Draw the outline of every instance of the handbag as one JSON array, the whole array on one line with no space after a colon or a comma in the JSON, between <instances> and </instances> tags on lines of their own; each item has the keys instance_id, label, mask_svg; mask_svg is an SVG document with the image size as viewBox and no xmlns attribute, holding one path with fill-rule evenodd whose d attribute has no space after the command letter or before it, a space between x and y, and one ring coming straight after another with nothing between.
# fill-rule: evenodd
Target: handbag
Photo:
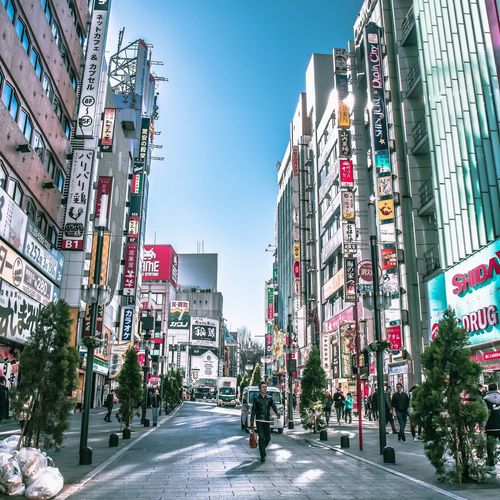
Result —
<instances>
[{"instance_id":1,"label":"handbag","mask_svg":"<svg viewBox=\"0 0 500 500\"><path fill-rule=\"evenodd\" d=\"M258 442L257 433L253 431L250 432L249 440L249 444L250 448L254 449L257 448L258 444Z\"/></svg>"}]
</instances>

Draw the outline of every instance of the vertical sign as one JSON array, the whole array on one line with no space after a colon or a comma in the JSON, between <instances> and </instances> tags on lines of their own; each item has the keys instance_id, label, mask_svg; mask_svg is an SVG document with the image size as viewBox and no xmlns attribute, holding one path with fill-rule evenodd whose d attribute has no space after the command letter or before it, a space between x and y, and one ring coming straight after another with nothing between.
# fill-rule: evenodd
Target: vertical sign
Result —
<instances>
[{"instance_id":1,"label":"vertical sign","mask_svg":"<svg viewBox=\"0 0 500 500\"><path fill-rule=\"evenodd\" d=\"M273 320L274 318L274 289L272 286L268 286L267 289L267 320Z\"/></svg>"},{"instance_id":2,"label":"vertical sign","mask_svg":"<svg viewBox=\"0 0 500 500\"><path fill-rule=\"evenodd\" d=\"M391 343L391 350L402 350L402 346L401 325L395 325L391 326L386 326L386 340Z\"/></svg>"},{"instance_id":3,"label":"vertical sign","mask_svg":"<svg viewBox=\"0 0 500 500\"><path fill-rule=\"evenodd\" d=\"M342 220L351 221L355 221L355 212L354 193L351 191L341 191L341 202Z\"/></svg>"},{"instance_id":4,"label":"vertical sign","mask_svg":"<svg viewBox=\"0 0 500 500\"><path fill-rule=\"evenodd\" d=\"M350 188L354 186L354 179L353 164L352 160L342 159L339 161L340 169L340 188Z\"/></svg>"},{"instance_id":5,"label":"vertical sign","mask_svg":"<svg viewBox=\"0 0 500 500\"><path fill-rule=\"evenodd\" d=\"M111 0L95 0L94 5L89 33L88 34L87 51L83 76L81 84L81 95L78 116L75 133L75 137L82 138L93 138L97 113L98 97L102 65L106 41L108 22L108 16Z\"/></svg>"},{"instance_id":6,"label":"vertical sign","mask_svg":"<svg viewBox=\"0 0 500 500\"><path fill-rule=\"evenodd\" d=\"M298 146L293 146L292 149L292 169L294 177L299 175L299 151Z\"/></svg>"},{"instance_id":7,"label":"vertical sign","mask_svg":"<svg viewBox=\"0 0 500 500\"><path fill-rule=\"evenodd\" d=\"M356 298L356 258L345 258L344 263L345 271L344 276L345 282L344 286L345 300L347 302L354 302Z\"/></svg>"},{"instance_id":8,"label":"vertical sign","mask_svg":"<svg viewBox=\"0 0 500 500\"><path fill-rule=\"evenodd\" d=\"M123 295L127 296L131 296L135 295L135 290L137 282L137 268L138 246L137 242L128 241L126 246L125 257L124 283L123 290Z\"/></svg>"},{"instance_id":9,"label":"vertical sign","mask_svg":"<svg viewBox=\"0 0 500 500\"><path fill-rule=\"evenodd\" d=\"M103 200L103 196L107 194L106 220L109 220L109 216L111 204L111 197L113 181L113 176L99 176L98 181L97 192L96 196L95 221L97 222L101 215L101 208Z\"/></svg>"},{"instance_id":10,"label":"vertical sign","mask_svg":"<svg viewBox=\"0 0 500 500\"><path fill-rule=\"evenodd\" d=\"M139 143L139 147L138 156L135 158L133 172L136 173L141 173L145 171L145 169L147 158L147 153L149 145L149 139L151 118L142 118L141 129L141 133Z\"/></svg>"},{"instance_id":11,"label":"vertical sign","mask_svg":"<svg viewBox=\"0 0 500 500\"><path fill-rule=\"evenodd\" d=\"M113 146L114 129L115 125L116 117L116 108L104 108L103 119L100 142L100 150L103 152L112 152Z\"/></svg>"},{"instance_id":12,"label":"vertical sign","mask_svg":"<svg viewBox=\"0 0 500 500\"><path fill-rule=\"evenodd\" d=\"M121 338L122 342L126 342L131 341L132 337L132 330L133 320L134 308L123 308L123 317L121 334Z\"/></svg>"},{"instance_id":13,"label":"vertical sign","mask_svg":"<svg viewBox=\"0 0 500 500\"><path fill-rule=\"evenodd\" d=\"M92 150L79 149L75 149L73 153L73 157L70 182L66 208L65 220L63 232L62 247L63 250L82 250L85 230L87 219L87 212L88 200L90 192L91 178L93 158L94 154Z\"/></svg>"}]
</instances>

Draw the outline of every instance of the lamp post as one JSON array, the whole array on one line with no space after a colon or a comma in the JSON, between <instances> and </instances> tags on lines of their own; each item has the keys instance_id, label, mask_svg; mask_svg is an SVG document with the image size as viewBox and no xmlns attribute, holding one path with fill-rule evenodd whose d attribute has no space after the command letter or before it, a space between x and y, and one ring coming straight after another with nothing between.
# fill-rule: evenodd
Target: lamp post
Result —
<instances>
[{"instance_id":1,"label":"lamp post","mask_svg":"<svg viewBox=\"0 0 500 500\"><path fill-rule=\"evenodd\" d=\"M143 385L143 399L141 417L141 423L146 426L147 397L147 374L149 371L149 364L148 360L149 356L149 352L151 345L151 341L147 338L150 336L145 335L141 343L144 350L144 359L143 370L144 374Z\"/></svg>"},{"instance_id":2,"label":"lamp post","mask_svg":"<svg viewBox=\"0 0 500 500\"><path fill-rule=\"evenodd\" d=\"M91 284L82 286L81 293L81 298L85 303L90 304L90 328L89 335L82 338L82 342L87 348L87 357L85 377L83 408L79 452L79 465L88 465L92 464L92 449L87 445L88 439L89 416L91 403L93 370L94 351L99 342L96 338L96 334L98 310L98 306L107 302L110 297L110 289L106 286L101 286L102 255L105 231L107 224L107 217L108 195L104 194L101 199L101 207L100 216L96 222L97 231L95 261L94 271Z\"/></svg>"},{"instance_id":3,"label":"lamp post","mask_svg":"<svg viewBox=\"0 0 500 500\"><path fill-rule=\"evenodd\" d=\"M292 399L293 389L293 379L292 375L295 370L295 359L292 358L296 351L296 347L293 343L293 337L292 318L292 314L288 314L288 339L287 344L284 348L285 353L287 356L288 389L288 429L294 429L293 410L293 403Z\"/></svg>"},{"instance_id":4,"label":"lamp post","mask_svg":"<svg viewBox=\"0 0 500 500\"><path fill-rule=\"evenodd\" d=\"M378 298L380 294L379 285L377 235L375 205L375 197L372 195L368 204L368 212L369 232L373 282L373 304L374 324L375 338L377 346L376 355L377 385L377 391L378 399L377 403L379 411L379 436L380 454L382 454L386 444L386 426L385 403L384 385L383 362L383 350L380 345L382 339L380 310L378 302Z\"/></svg>"}]
</instances>

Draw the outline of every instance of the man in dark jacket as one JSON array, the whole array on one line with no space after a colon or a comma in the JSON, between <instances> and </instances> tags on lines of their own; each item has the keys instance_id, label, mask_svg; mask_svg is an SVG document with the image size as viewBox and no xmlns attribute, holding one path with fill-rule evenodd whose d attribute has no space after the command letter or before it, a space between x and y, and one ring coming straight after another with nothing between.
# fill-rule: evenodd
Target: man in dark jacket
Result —
<instances>
[{"instance_id":1,"label":"man in dark jacket","mask_svg":"<svg viewBox=\"0 0 500 500\"><path fill-rule=\"evenodd\" d=\"M265 382L261 382L259 385L260 394L256 398L253 403L251 414L251 428L256 421L259 442L259 449L261 458L261 462L265 462L266 453L266 449L271 440L270 429L270 410L272 408L279 418L280 415L272 397L267 395L267 386Z\"/></svg>"},{"instance_id":2,"label":"man in dark jacket","mask_svg":"<svg viewBox=\"0 0 500 500\"><path fill-rule=\"evenodd\" d=\"M160 395L158 389L155 389L152 396L151 397L151 407L152 413L153 427L157 426L159 409L161 404L161 400Z\"/></svg>"},{"instance_id":3,"label":"man in dark jacket","mask_svg":"<svg viewBox=\"0 0 500 500\"><path fill-rule=\"evenodd\" d=\"M0 378L0 421L4 419L9 419L9 391L6 385L6 379L3 375Z\"/></svg>"},{"instance_id":4,"label":"man in dark jacket","mask_svg":"<svg viewBox=\"0 0 500 500\"><path fill-rule=\"evenodd\" d=\"M497 439L500 439L500 393L498 390L497 384L492 383L488 385L488 391L483 399L485 401L489 411L489 416L485 427L487 438L487 464L493 471L495 468L495 451Z\"/></svg>"},{"instance_id":5,"label":"man in dark jacket","mask_svg":"<svg viewBox=\"0 0 500 500\"><path fill-rule=\"evenodd\" d=\"M105 402L105 406L107 409L107 413L104 419L107 422L111 422L111 416L114 404L114 392L112 389L108 394Z\"/></svg>"},{"instance_id":6,"label":"man in dark jacket","mask_svg":"<svg viewBox=\"0 0 500 500\"><path fill-rule=\"evenodd\" d=\"M409 397L407 393L403 391L403 388L401 383L396 384L397 391L392 397L391 405L393 410L396 414L400 429L398 433L398 441L402 441L406 444L405 429L408 415L409 401Z\"/></svg>"},{"instance_id":7,"label":"man in dark jacket","mask_svg":"<svg viewBox=\"0 0 500 500\"><path fill-rule=\"evenodd\" d=\"M338 387L336 392L333 397L333 401L335 408L338 425L340 425L340 423L342 412L345 402L345 397L342 392L340 387Z\"/></svg>"}]
</instances>

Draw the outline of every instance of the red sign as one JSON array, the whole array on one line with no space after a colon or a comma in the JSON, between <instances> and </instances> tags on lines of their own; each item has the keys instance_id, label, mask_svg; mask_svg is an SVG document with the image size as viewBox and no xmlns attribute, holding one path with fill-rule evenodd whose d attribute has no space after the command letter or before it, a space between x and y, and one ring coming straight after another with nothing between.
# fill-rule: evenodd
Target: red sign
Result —
<instances>
[{"instance_id":1,"label":"red sign","mask_svg":"<svg viewBox=\"0 0 500 500\"><path fill-rule=\"evenodd\" d=\"M178 257L175 251L171 245L145 245L142 269L142 276L144 281L169 281L175 286L177 286L178 274Z\"/></svg>"},{"instance_id":2,"label":"red sign","mask_svg":"<svg viewBox=\"0 0 500 500\"><path fill-rule=\"evenodd\" d=\"M373 280L373 276L372 265L370 261L366 260L359 263L358 268L358 275L360 279L365 281L368 282L372 282Z\"/></svg>"},{"instance_id":3,"label":"red sign","mask_svg":"<svg viewBox=\"0 0 500 500\"><path fill-rule=\"evenodd\" d=\"M112 151L113 140L115 123L116 115L116 109L112 108L105 108L103 118L102 129L101 133L100 146L101 151L106 152Z\"/></svg>"},{"instance_id":4,"label":"red sign","mask_svg":"<svg viewBox=\"0 0 500 500\"><path fill-rule=\"evenodd\" d=\"M354 180L353 165L352 160L342 159L344 160L340 160L339 167L340 165L340 187L354 187Z\"/></svg>"},{"instance_id":5,"label":"red sign","mask_svg":"<svg viewBox=\"0 0 500 500\"><path fill-rule=\"evenodd\" d=\"M137 281L136 271L137 271L138 243L129 241L126 246L125 257L124 283L123 290L123 295L134 295Z\"/></svg>"},{"instance_id":6,"label":"red sign","mask_svg":"<svg viewBox=\"0 0 500 500\"><path fill-rule=\"evenodd\" d=\"M294 177L299 175L299 153L298 146L293 146L292 149L292 167Z\"/></svg>"},{"instance_id":7,"label":"red sign","mask_svg":"<svg viewBox=\"0 0 500 500\"><path fill-rule=\"evenodd\" d=\"M386 245L381 251L381 264L383 270L396 269L397 267L397 257L396 250L395 246Z\"/></svg>"},{"instance_id":8,"label":"red sign","mask_svg":"<svg viewBox=\"0 0 500 500\"><path fill-rule=\"evenodd\" d=\"M342 323L353 321L353 308L352 306L337 315L331 318L323 323L323 333L331 333L336 331Z\"/></svg>"},{"instance_id":9,"label":"red sign","mask_svg":"<svg viewBox=\"0 0 500 500\"><path fill-rule=\"evenodd\" d=\"M401 328L400 324L395 326L390 326L386 327L386 340L391 343L391 350L401 350L402 348Z\"/></svg>"},{"instance_id":10,"label":"red sign","mask_svg":"<svg viewBox=\"0 0 500 500\"><path fill-rule=\"evenodd\" d=\"M268 304L267 313L267 319L270 320L274 319L274 305L272 304Z\"/></svg>"},{"instance_id":11,"label":"red sign","mask_svg":"<svg viewBox=\"0 0 500 500\"><path fill-rule=\"evenodd\" d=\"M472 269L468 273L462 274L457 274L452 277L453 291L457 296L468 289L472 289L493 278L495 275L500 276L500 251L496 253L496 257L492 257L487 264L482 264Z\"/></svg>"},{"instance_id":12,"label":"red sign","mask_svg":"<svg viewBox=\"0 0 500 500\"><path fill-rule=\"evenodd\" d=\"M293 266L294 276L296 279L300 278L300 262L296 261L295 261Z\"/></svg>"},{"instance_id":13,"label":"red sign","mask_svg":"<svg viewBox=\"0 0 500 500\"><path fill-rule=\"evenodd\" d=\"M101 215L101 208L103 200L103 196L107 194L106 216L106 220L108 220L110 211L111 203L111 196L113 180L113 177L109 176L99 176L98 180L98 184L96 198L95 214L95 218L96 224Z\"/></svg>"}]
</instances>

